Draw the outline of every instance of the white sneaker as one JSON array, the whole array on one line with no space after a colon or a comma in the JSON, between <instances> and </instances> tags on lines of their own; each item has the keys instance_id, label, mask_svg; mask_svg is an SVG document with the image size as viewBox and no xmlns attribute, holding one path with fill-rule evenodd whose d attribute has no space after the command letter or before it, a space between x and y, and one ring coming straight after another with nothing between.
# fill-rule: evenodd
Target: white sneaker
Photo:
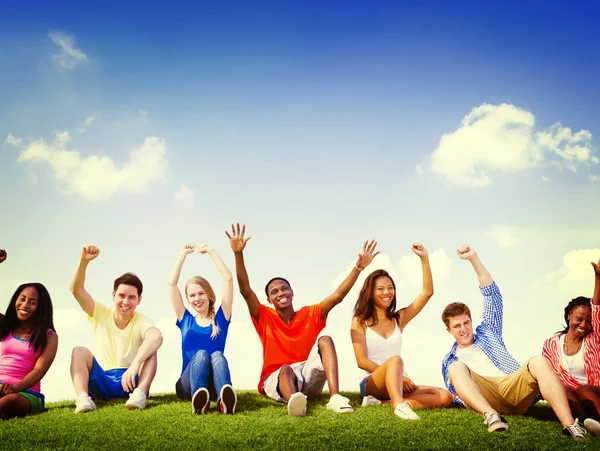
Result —
<instances>
[{"instance_id":1,"label":"white sneaker","mask_svg":"<svg viewBox=\"0 0 600 451\"><path fill-rule=\"evenodd\" d=\"M379 405L383 403L378 399L371 395L368 395L364 397L363 398L361 406L366 407L372 405Z\"/></svg>"},{"instance_id":2,"label":"white sneaker","mask_svg":"<svg viewBox=\"0 0 600 451\"><path fill-rule=\"evenodd\" d=\"M591 435L596 437L600 436L600 423L592 418L589 418L584 420L583 424L585 428Z\"/></svg>"},{"instance_id":3,"label":"white sneaker","mask_svg":"<svg viewBox=\"0 0 600 451\"><path fill-rule=\"evenodd\" d=\"M301 392L297 392L292 394L288 402L287 406L288 414L293 417L298 416L306 416L307 397Z\"/></svg>"},{"instance_id":4,"label":"white sneaker","mask_svg":"<svg viewBox=\"0 0 600 451\"><path fill-rule=\"evenodd\" d=\"M338 394L334 394L330 399L326 407L330 410L337 413L350 413L354 412L354 410L349 403L349 399Z\"/></svg>"},{"instance_id":5,"label":"white sneaker","mask_svg":"<svg viewBox=\"0 0 600 451\"><path fill-rule=\"evenodd\" d=\"M209 391L204 386L195 392L192 397L192 413L201 415L207 412L209 407L210 399Z\"/></svg>"},{"instance_id":6,"label":"white sneaker","mask_svg":"<svg viewBox=\"0 0 600 451\"><path fill-rule=\"evenodd\" d=\"M96 405L88 394L83 394L76 398L76 403L75 413L84 413L96 410Z\"/></svg>"},{"instance_id":7,"label":"white sneaker","mask_svg":"<svg viewBox=\"0 0 600 451\"><path fill-rule=\"evenodd\" d=\"M402 419L409 420L419 420L421 419L416 413L412 411L410 404L406 401L402 403L397 405L394 411L395 415Z\"/></svg>"},{"instance_id":8,"label":"white sneaker","mask_svg":"<svg viewBox=\"0 0 600 451\"><path fill-rule=\"evenodd\" d=\"M146 395L140 388L135 388L131 394L130 392L129 398L126 402L126 407L130 410L141 410L145 409L146 405Z\"/></svg>"}]
</instances>

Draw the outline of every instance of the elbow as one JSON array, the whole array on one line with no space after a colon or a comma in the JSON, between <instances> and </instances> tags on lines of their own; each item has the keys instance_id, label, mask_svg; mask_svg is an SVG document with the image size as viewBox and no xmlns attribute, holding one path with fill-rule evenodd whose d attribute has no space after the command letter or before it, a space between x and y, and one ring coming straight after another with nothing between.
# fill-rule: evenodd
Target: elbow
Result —
<instances>
[{"instance_id":1,"label":"elbow","mask_svg":"<svg viewBox=\"0 0 600 451\"><path fill-rule=\"evenodd\" d=\"M434 294L434 290L435 289L432 288L424 290L423 294L429 298L431 298Z\"/></svg>"},{"instance_id":2,"label":"elbow","mask_svg":"<svg viewBox=\"0 0 600 451\"><path fill-rule=\"evenodd\" d=\"M223 276L225 282L228 283L233 283L233 277L231 273L229 273Z\"/></svg>"}]
</instances>

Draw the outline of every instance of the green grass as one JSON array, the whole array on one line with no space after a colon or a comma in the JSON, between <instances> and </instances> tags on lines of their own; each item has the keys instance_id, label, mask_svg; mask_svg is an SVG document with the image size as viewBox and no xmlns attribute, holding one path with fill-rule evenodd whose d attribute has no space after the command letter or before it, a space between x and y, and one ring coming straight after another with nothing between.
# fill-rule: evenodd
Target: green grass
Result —
<instances>
[{"instance_id":1,"label":"green grass","mask_svg":"<svg viewBox=\"0 0 600 451\"><path fill-rule=\"evenodd\" d=\"M75 415L73 402L50 403L46 412L35 416L0 422L0 449L20 450L47 449L73 450L166 449L238 449L299 450L406 449L475 450L538 449L543 450L600 449L600 438L590 438L587 442L579 443L561 434L561 427L550 408L543 405L532 408L527 416L512 416L508 418L510 429L503 433L488 433L480 416L464 409L417 410L423 420L416 422L403 421L395 417L390 406L359 407L360 399L358 393L346 393L356 410L353 414L335 414L326 410L327 395L309 403L308 414L303 418L289 418L285 406L262 397L255 392L242 391L238 393L238 409L234 416L226 416L218 413L213 402L209 414L201 416L192 415L190 403L181 401L173 394L154 395L149 398L147 409L143 411L127 411L122 400L98 403L98 410L92 413Z\"/></svg>"}]
</instances>

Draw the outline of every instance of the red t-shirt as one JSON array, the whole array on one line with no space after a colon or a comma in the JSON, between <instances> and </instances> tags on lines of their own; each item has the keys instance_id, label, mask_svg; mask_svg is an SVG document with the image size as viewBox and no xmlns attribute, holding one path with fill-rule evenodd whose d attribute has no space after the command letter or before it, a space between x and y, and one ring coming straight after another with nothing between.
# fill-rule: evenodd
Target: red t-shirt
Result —
<instances>
[{"instance_id":1,"label":"red t-shirt","mask_svg":"<svg viewBox=\"0 0 600 451\"><path fill-rule=\"evenodd\" d=\"M287 324L281 319L276 311L261 304L258 322L252 316L252 321L261 341L263 348L263 364L258 389L260 393L264 394L263 386L266 378L282 366L305 361L314 345L319 334L326 325L326 318L321 319L321 305L317 304L304 307L297 311L294 318Z\"/></svg>"}]
</instances>

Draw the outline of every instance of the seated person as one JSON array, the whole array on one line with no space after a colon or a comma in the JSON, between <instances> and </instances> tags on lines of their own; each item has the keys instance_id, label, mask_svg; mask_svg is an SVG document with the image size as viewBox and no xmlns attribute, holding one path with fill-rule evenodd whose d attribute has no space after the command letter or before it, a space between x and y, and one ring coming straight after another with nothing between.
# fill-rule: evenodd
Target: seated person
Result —
<instances>
[{"instance_id":1,"label":"seated person","mask_svg":"<svg viewBox=\"0 0 600 451\"><path fill-rule=\"evenodd\" d=\"M202 245L197 248L200 254L208 254L216 265L224 280L221 305L215 313L216 296L210 283L204 277L194 276L185 285L186 300L196 314L192 315L185 307L181 293L177 285L183 264L187 256L197 250L194 244L183 244L168 283L170 301L177 318L176 324L180 328L182 337L182 373L176 384L176 392L179 399L191 400L193 414L204 414L208 409L211 397L216 401L221 413L234 414L237 402L237 396L232 386L228 362L224 355L224 351L232 312L233 298L233 279L231 273L220 257L211 246Z\"/></svg>"},{"instance_id":2,"label":"seated person","mask_svg":"<svg viewBox=\"0 0 600 451\"><path fill-rule=\"evenodd\" d=\"M87 265L99 255L99 249L94 245L83 246L79 263L70 285L70 290L92 324L94 333L94 353L84 347L75 347L72 352L71 365L71 375L77 397L75 413L91 412L97 408L91 398L108 399L120 398L130 394L125 406L129 409L145 409L146 399L157 368L157 351L162 343L162 335L150 319L136 310L142 299L142 283L138 277L130 273L125 273L114 281L112 297L114 304L113 310L94 300L84 287Z\"/></svg>"},{"instance_id":3,"label":"seated person","mask_svg":"<svg viewBox=\"0 0 600 451\"><path fill-rule=\"evenodd\" d=\"M564 316L567 325L564 330L545 341L543 348L543 355L548 361L565 387L572 414L584 422L585 428L594 436L600 436L600 368L600 259L597 264L592 262L595 274L595 287L592 299L582 296L574 299L565 307Z\"/></svg>"},{"instance_id":4,"label":"seated person","mask_svg":"<svg viewBox=\"0 0 600 451\"><path fill-rule=\"evenodd\" d=\"M11 299L5 314L0 314L0 419L13 418L38 413L44 410L44 396L41 392L40 382L52 364L56 355L58 344L58 337L54 329L52 301L46 288L41 283L27 283L18 287ZM1 261L5 261L5 252Z\"/></svg>"},{"instance_id":5,"label":"seated person","mask_svg":"<svg viewBox=\"0 0 600 451\"><path fill-rule=\"evenodd\" d=\"M255 328L263 345L263 365L258 389L261 394L277 401L286 402L289 416L304 416L306 412L307 399L319 397L327 380L331 397L326 408L337 413L350 413L354 411L347 399L339 394L339 388L337 356L333 340L328 336L317 337L326 325L327 317L332 308L341 302L353 286L362 270L369 265L377 254L375 241L365 243L356 263L348 276L334 292L320 303L303 307L297 311L293 307L293 291L289 282L282 277L275 277L266 284L265 291L268 301L274 308L266 307L260 303L255 293L251 288L243 257L243 251L250 237L245 237L245 226L240 227L239 222L236 226L232 225L232 234L226 233L230 240L230 245L235 255L236 271L240 291L246 302Z\"/></svg>"},{"instance_id":6,"label":"seated person","mask_svg":"<svg viewBox=\"0 0 600 451\"><path fill-rule=\"evenodd\" d=\"M351 327L351 334L356 360L361 372L360 392L363 399L363 405L378 404L380 400L390 400L395 414L402 419L417 420L421 418L411 408L432 408L447 407L453 402L453 396L446 390L442 388L416 385L404 371L404 365L401 357L402 333L406 325L419 314L433 294L433 283L427 250L421 243L414 243L412 247L413 252L420 257L423 271L423 290L409 306L396 310L396 290L394 282L389 274L381 269L374 271L365 280L354 309L354 315Z\"/></svg>"},{"instance_id":7,"label":"seated person","mask_svg":"<svg viewBox=\"0 0 600 451\"><path fill-rule=\"evenodd\" d=\"M465 245L456 250L461 259L470 261L477 275L483 297L483 320L473 333L472 321L469 307L462 303L451 303L443 310L442 319L455 342L450 351L443 360L442 372L446 385L450 392L459 396L457 401L476 411L484 416L484 423L490 432L507 430L508 425L502 414L524 414L539 397L539 392L547 400L563 426L563 432L577 440L586 440L585 431L572 416L562 384L546 360L541 356L533 356L521 367L506 348L502 337L503 319L503 308L502 297L499 289L473 249Z\"/></svg>"}]
</instances>

